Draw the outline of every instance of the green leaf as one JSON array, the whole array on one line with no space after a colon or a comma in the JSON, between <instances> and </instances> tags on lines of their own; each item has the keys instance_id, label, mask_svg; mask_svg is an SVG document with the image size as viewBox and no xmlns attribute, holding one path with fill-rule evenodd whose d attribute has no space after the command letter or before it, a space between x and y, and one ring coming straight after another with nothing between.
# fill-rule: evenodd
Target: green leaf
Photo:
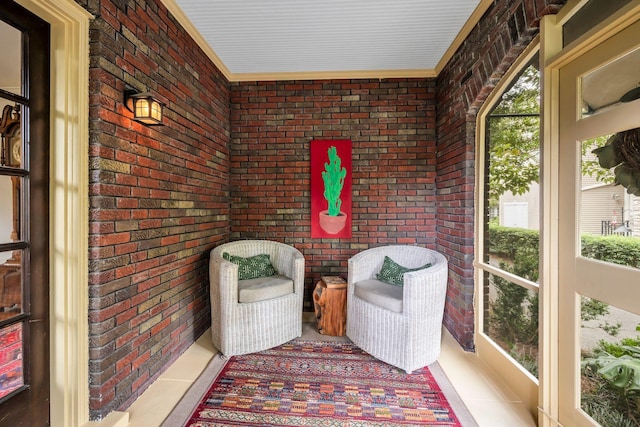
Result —
<instances>
[{"instance_id":1,"label":"green leaf","mask_svg":"<svg viewBox=\"0 0 640 427\"><path fill-rule=\"evenodd\" d=\"M625 355L619 358L615 358L597 371L613 385L626 391L640 391L640 360Z\"/></svg>"},{"instance_id":2,"label":"green leaf","mask_svg":"<svg viewBox=\"0 0 640 427\"><path fill-rule=\"evenodd\" d=\"M616 151L612 145L607 145L595 149L591 152L598 157L599 164L602 168L609 169L616 166L623 161L617 156Z\"/></svg>"},{"instance_id":3,"label":"green leaf","mask_svg":"<svg viewBox=\"0 0 640 427\"><path fill-rule=\"evenodd\" d=\"M583 366L588 366L592 368L597 368L597 373L607 380L611 385L622 390L626 393L631 392L640 392L640 359L628 355L624 355L619 358L606 353L602 355L594 358L586 359L582 362Z\"/></svg>"}]
</instances>

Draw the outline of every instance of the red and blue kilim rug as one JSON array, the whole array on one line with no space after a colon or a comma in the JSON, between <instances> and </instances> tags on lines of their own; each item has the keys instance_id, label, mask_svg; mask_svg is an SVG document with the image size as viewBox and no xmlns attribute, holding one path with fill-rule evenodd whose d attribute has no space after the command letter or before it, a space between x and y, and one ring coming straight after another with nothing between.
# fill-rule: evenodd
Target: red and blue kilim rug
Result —
<instances>
[{"instance_id":1,"label":"red and blue kilim rug","mask_svg":"<svg viewBox=\"0 0 640 427\"><path fill-rule=\"evenodd\" d=\"M276 348L258 353L231 357L223 368L186 425L190 427L234 426L360 426L364 427L393 426L461 426L449 403L427 367L410 374L377 360L350 343L303 341L293 341Z\"/></svg>"}]
</instances>

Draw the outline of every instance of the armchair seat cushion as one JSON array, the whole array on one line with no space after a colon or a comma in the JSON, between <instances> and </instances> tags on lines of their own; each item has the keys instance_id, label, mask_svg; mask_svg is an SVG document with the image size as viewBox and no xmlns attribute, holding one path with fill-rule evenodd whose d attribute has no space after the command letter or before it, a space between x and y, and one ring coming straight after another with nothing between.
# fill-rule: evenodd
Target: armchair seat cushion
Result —
<instances>
[{"instance_id":1,"label":"armchair seat cushion","mask_svg":"<svg viewBox=\"0 0 640 427\"><path fill-rule=\"evenodd\" d=\"M402 313L403 307L403 288L398 286L375 279L367 279L355 283L354 288L354 292L355 296L367 302L397 313Z\"/></svg>"},{"instance_id":2,"label":"armchair seat cushion","mask_svg":"<svg viewBox=\"0 0 640 427\"><path fill-rule=\"evenodd\" d=\"M294 292L294 281L287 277L282 275L272 275L274 276L262 277L238 281L238 299L239 303L251 303L280 297Z\"/></svg>"}]
</instances>

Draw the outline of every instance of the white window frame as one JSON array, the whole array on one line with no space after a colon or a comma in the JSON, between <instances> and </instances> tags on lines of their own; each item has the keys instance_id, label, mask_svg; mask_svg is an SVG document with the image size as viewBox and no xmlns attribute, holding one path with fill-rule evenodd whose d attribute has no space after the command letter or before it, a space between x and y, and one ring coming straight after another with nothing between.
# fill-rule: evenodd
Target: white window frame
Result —
<instances>
[{"instance_id":1,"label":"white window frame","mask_svg":"<svg viewBox=\"0 0 640 427\"><path fill-rule=\"evenodd\" d=\"M484 215L486 204L484 199L486 135L486 119L509 86L519 75L524 68L539 51L540 39L536 37L509 69L480 109L476 121L476 183L475 196L476 204L475 227L476 232L475 251L475 271L476 301L476 329L475 342L477 357L491 369L493 374L506 384L527 407L532 414L537 413L538 403L538 380L492 340L482 329L484 324L484 300L483 277L485 272L498 276L532 291L539 292L539 284L523 278L513 275L484 262L485 220Z\"/></svg>"}]
</instances>

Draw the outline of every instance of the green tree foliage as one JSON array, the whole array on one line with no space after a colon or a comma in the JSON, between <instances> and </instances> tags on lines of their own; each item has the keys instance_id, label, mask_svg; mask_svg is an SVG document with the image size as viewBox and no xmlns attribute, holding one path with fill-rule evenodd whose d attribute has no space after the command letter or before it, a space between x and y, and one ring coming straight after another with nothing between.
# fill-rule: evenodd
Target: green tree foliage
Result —
<instances>
[{"instance_id":1,"label":"green tree foliage","mask_svg":"<svg viewBox=\"0 0 640 427\"><path fill-rule=\"evenodd\" d=\"M597 319L609 313L608 304L583 296L582 295L581 312L581 320L585 321L589 321Z\"/></svg>"},{"instance_id":2,"label":"green tree foliage","mask_svg":"<svg viewBox=\"0 0 640 427\"><path fill-rule=\"evenodd\" d=\"M510 282L498 276L492 276L493 283L496 288L497 296L492 306L490 317L490 323L494 327L498 337L512 347L521 344L533 345L538 346L538 306L539 302L538 293L530 292L525 288ZM526 267L515 261L513 268L501 262L500 268L514 273Z\"/></svg>"},{"instance_id":3,"label":"green tree foliage","mask_svg":"<svg viewBox=\"0 0 640 427\"><path fill-rule=\"evenodd\" d=\"M491 279L496 288L496 297L493 302L489 320L491 329L496 332L502 341L513 347L524 344L529 345L537 345L538 309L538 295L497 276L492 275ZM489 242L488 247L490 255L501 259L500 269L535 282L538 280L539 231L491 225L488 231ZM582 255L591 258L623 265L640 268L640 242L636 239L631 239L619 236L599 236L583 235L581 239ZM596 319L607 314L609 310L608 304L585 297L581 298L581 320L586 321ZM615 325L599 325L613 336L617 332Z\"/></svg>"},{"instance_id":4,"label":"green tree foliage","mask_svg":"<svg viewBox=\"0 0 640 427\"><path fill-rule=\"evenodd\" d=\"M631 239L627 237L614 235L598 236L583 234L581 238L581 254L585 257L613 263L640 269L640 239ZM490 254L511 260L518 258L531 259L533 253L537 259L539 247L539 231L524 229L491 225L488 233ZM522 277L537 278L537 264L531 264L531 271L518 275Z\"/></svg>"},{"instance_id":5,"label":"green tree foliage","mask_svg":"<svg viewBox=\"0 0 640 427\"><path fill-rule=\"evenodd\" d=\"M491 205L496 205L499 197L509 190L517 196L529 192L531 184L539 182L540 170L540 78L538 70L530 65L523 72L510 89L504 93L500 101L489 116L489 197ZM614 175L611 170L601 167L596 156L591 152L595 149L605 146L610 136L607 135L584 142L581 147L583 160L581 165L582 175L594 177L599 181L605 183L614 183Z\"/></svg>"},{"instance_id":6,"label":"green tree foliage","mask_svg":"<svg viewBox=\"0 0 640 427\"><path fill-rule=\"evenodd\" d=\"M539 297L537 292L532 292L516 284L495 275L491 275L491 279L496 290L496 297L492 304L489 319L491 330L495 332L497 338L508 346L513 357L525 365L527 358L527 348L538 345ZM501 269L536 283L539 277L539 240L537 231L497 226L490 226L489 233L491 254L505 260L499 264ZM537 367L535 363L527 363L528 369L533 375L537 376Z\"/></svg>"},{"instance_id":7,"label":"green tree foliage","mask_svg":"<svg viewBox=\"0 0 640 427\"><path fill-rule=\"evenodd\" d=\"M602 236L582 235L581 239L582 243L582 256L640 269L640 239L616 235Z\"/></svg>"},{"instance_id":8,"label":"green tree foliage","mask_svg":"<svg viewBox=\"0 0 640 427\"><path fill-rule=\"evenodd\" d=\"M596 178L597 181L609 184L614 183L615 177L611 169L607 169L600 166L597 156L591 152L606 145L609 136L603 136L583 142L581 146L582 158L581 168L583 176L590 176Z\"/></svg>"},{"instance_id":9,"label":"green tree foliage","mask_svg":"<svg viewBox=\"0 0 640 427\"><path fill-rule=\"evenodd\" d=\"M498 198L507 191L520 195L529 191L531 183L539 181L539 163L540 129L539 106L540 90L539 73L533 66L529 66L515 82L513 86L503 94L501 100L489 116L489 198L492 203L497 203Z\"/></svg>"}]
</instances>

